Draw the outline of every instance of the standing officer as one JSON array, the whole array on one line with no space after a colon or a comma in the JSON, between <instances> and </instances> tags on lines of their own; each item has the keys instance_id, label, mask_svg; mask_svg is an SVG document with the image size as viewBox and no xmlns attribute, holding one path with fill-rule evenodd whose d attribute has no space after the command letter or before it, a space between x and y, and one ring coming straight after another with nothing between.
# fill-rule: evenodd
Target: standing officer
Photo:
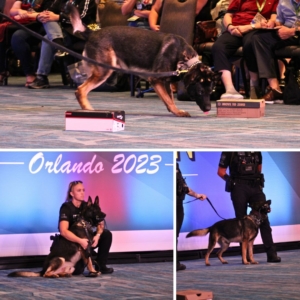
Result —
<instances>
[{"instance_id":1,"label":"standing officer","mask_svg":"<svg viewBox=\"0 0 300 300\"><path fill-rule=\"evenodd\" d=\"M218 173L219 176L226 181L226 191L231 193L231 198L234 207L236 218L243 218L247 213L247 204L258 201L267 200L262 190L264 186L264 177L262 173L262 157L261 152L222 152L219 164ZM277 255L272 236L272 229L271 229L268 217L260 226L261 237L267 254L267 262L272 263L278 263L282 260ZM230 175L226 173L228 166Z\"/></svg>"},{"instance_id":2,"label":"standing officer","mask_svg":"<svg viewBox=\"0 0 300 300\"><path fill-rule=\"evenodd\" d=\"M176 224L177 222L176 226L177 246L178 244L178 239L180 231L183 221L184 217L184 213L183 202L185 198L186 193L187 194L203 201L207 198L206 195L202 194L198 194L188 187L185 181L179 168L179 164L177 162L176 164L176 180L177 184L176 189ZM176 246L177 269L177 271L184 270L186 269L186 266L180 263L178 257L178 251Z\"/></svg>"}]
</instances>

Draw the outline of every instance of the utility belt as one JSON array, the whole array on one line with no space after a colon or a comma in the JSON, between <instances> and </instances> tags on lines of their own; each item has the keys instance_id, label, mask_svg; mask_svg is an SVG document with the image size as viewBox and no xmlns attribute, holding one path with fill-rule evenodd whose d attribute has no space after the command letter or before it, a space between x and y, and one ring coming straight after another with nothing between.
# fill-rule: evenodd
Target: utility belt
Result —
<instances>
[{"instance_id":1,"label":"utility belt","mask_svg":"<svg viewBox=\"0 0 300 300\"><path fill-rule=\"evenodd\" d=\"M228 177L227 181L226 179L225 190L227 192L231 192L235 185L238 184L242 184L247 185L251 187L259 187L263 188L264 186L264 175L260 173L259 177L254 178L250 179L238 178L234 178Z\"/></svg>"},{"instance_id":2,"label":"utility belt","mask_svg":"<svg viewBox=\"0 0 300 300\"><path fill-rule=\"evenodd\" d=\"M261 178L248 179L237 178L233 179L233 181L234 184L238 183L254 187L259 186L261 186Z\"/></svg>"}]
</instances>

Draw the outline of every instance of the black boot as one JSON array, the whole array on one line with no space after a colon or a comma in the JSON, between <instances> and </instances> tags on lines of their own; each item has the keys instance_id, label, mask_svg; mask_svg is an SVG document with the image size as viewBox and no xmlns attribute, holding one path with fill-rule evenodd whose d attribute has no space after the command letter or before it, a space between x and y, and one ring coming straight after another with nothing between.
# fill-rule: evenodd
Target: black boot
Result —
<instances>
[{"instance_id":1,"label":"black boot","mask_svg":"<svg viewBox=\"0 0 300 300\"><path fill-rule=\"evenodd\" d=\"M277 263L281 262L281 258L279 256L278 257L276 252L275 252L271 253L268 253L267 256L267 262L270 263Z\"/></svg>"}]
</instances>

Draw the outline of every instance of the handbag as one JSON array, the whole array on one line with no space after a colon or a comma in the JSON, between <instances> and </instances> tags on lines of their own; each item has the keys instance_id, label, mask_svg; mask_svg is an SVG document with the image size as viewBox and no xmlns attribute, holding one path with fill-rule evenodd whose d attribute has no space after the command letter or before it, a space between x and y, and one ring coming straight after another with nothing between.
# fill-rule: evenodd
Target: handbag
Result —
<instances>
[{"instance_id":1,"label":"handbag","mask_svg":"<svg viewBox=\"0 0 300 300\"><path fill-rule=\"evenodd\" d=\"M213 42L216 40L218 33L216 26L216 21L214 20L210 20L208 21L200 21L196 23L194 33L194 44L199 44L209 42Z\"/></svg>"},{"instance_id":2,"label":"handbag","mask_svg":"<svg viewBox=\"0 0 300 300\"><path fill-rule=\"evenodd\" d=\"M285 85L283 93L283 98L284 104L291 105L300 105L300 77L299 66L299 62L297 62L295 58L292 58L292 59L288 65L285 72Z\"/></svg>"}]
</instances>

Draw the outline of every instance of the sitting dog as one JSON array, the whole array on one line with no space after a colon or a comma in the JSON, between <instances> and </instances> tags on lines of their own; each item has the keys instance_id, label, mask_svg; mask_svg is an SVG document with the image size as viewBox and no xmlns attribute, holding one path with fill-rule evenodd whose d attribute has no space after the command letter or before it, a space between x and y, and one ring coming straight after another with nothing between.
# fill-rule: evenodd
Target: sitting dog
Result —
<instances>
[{"instance_id":1,"label":"sitting dog","mask_svg":"<svg viewBox=\"0 0 300 300\"><path fill-rule=\"evenodd\" d=\"M45 260L42 271L38 272L16 271L7 275L10 277L49 277L53 278L62 277L70 277L75 269L74 267L78 261L82 258L90 273L90 276L96 276L100 273L95 270L92 264L90 255L93 236L92 227L96 226L104 219L105 215L100 209L99 204L99 199L97 196L93 204L91 198L89 197L87 204L76 222L71 226L69 230L81 238L86 238L90 241L88 249L85 250L81 248L79 244L70 241L61 236L56 237L50 250L50 253Z\"/></svg>"},{"instance_id":2,"label":"sitting dog","mask_svg":"<svg viewBox=\"0 0 300 300\"><path fill-rule=\"evenodd\" d=\"M184 83L188 93L193 101L195 100L203 112L208 112L211 108L210 95L220 77L221 73L214 73L210 68L199 61L197 52L180 36L131 27L121 26L113 26L104 28L97 31L92 31L83 26L77 9L72 5L68 4L64 11L69 14L74 32L79 31L86 40L85 48L82 55L101 63L111 66L121 68L126 71L131 70L148 73L158 72L169 72L182 69L185 73L184 78ZM110 69L101 67L95 64L91 64L84 61L85 70L89 78L81 85L80 85L75 93L77 99L82 109L89 110L94 110L87 97L88 93L109 79L114 71ZM159 78L144 76L150 82L158 96L164 103L169 111L175 115L181 117L190 117L189 113L176 107L174 100L173 93L170 87L170 77Z\"/></svg>"},{"instance_id":3,"label":"sitting dog","mask_svg":"<svg viewBox=\"0 0 300 300\"><path fill-rule=\"evenodd\" d=\"M204 236L208 233L210 233L209 238L209 243L206 255L205 256L205 262L206 266L210 266L209 257L217 242L218 242L221 247L217 253L218 259L224 264L228 263L222 258L222 254L227 250L231 242L237 242L242 243L242 258L243 264L258 264L253 257L253 244L258 232L259 225L267 218L267 215L270 211L271 200L267 201L254 202L250 204L251 210L250 214L241 219L237 219L237 218L220 221L208 228L191 231L186 237L199 236ZM247 260L247 251L250 261Z\"/></svg>"}]
</instances>

